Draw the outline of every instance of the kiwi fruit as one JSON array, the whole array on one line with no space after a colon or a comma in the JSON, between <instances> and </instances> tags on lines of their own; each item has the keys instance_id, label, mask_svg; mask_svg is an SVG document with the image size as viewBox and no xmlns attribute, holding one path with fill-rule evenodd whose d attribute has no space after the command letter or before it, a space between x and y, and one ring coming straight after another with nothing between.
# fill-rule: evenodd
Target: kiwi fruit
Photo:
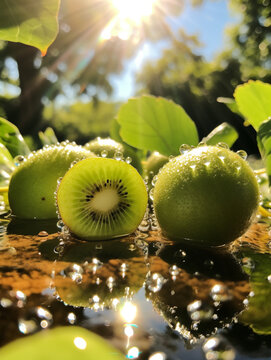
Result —
<instances>
[{"instance_id":1,"label":"kiwi fruit","mask_svg":"<svg viewBox=\"0 0 271 360\"><path fill-rule=\"evenodd\" d=\"M65 175L59 185L56 198L59 214L65 224L76 237L87 240L97 240L113 238L126 235L132 233L139 225L145 213L147 204L147 192L145 184L143 180L135 168L125 162L113 159L97 157L83 160L74 165Z\"/></svg>"},{"instance_id":2,"label":"kiwi fruit","mask_svg":"<svg viewBox=\"0 0 271 360\"><path fill-rule=\"evenodd\" d=\"M259 204L259 187L253 171L245 160L236 153L223 147L215 146L200 146L184 154L176 157L163 166L158 175L153 194L153 203L156 216L163 233L168 237L174 240L186 241L203 246L221 246L234 240L245 232L254 220Z\"/></svg>"},{"instance_id":3,"label":"kiwi fruit","mask_svg":"<svg viewBox=\"0 0 271 360\"><path fill-rule=\"evenodd\" d=\"M97 137L97 138L85 144L84 147L99 156L104 156L110 158L114 158L118 153L122 156L124 160L130 157L131 161L131 165L135 167L141 175L143 170L140 159L136 152L132 148L127 145L118 142L110 138L105 138Z\"/></svg>"},{"instance_id":4,"label":"kiwi fruit","mask_svg":"<svg viewBox=\"0 0 271 360\"><path fill-rule=\"evenodd\" d=\"M45 147L31 154L21 162L12 175L10 182L8 193L9 202L12 214L19 218L26 219L50 219L57 218L54 194L57 186L57 180L65 174L73 161L77 161L95 155L88 150L73 143L66 142L59 144Z\"/></svg>"}]
</instances>

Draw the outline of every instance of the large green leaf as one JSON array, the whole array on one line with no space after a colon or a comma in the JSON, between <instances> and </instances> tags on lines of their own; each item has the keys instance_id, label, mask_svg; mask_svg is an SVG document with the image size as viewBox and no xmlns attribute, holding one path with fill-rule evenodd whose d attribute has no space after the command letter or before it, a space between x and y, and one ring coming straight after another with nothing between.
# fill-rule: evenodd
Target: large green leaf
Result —
<instances>
[{"instance_id":1,"label":"large green leaf","mask_svg":"<svg viewBox=\"0 0 271 360\"><path fill-rule=\"evenodd\" d=\"M243 85L238 86L235 91L234 95L238 108L241 113L252 126L257 130L259 129L261 123L266 120L271 116L271 85L260 81L250 81Z\"/></svg>"},{"instance_id":2,"label":"large green leaf","mask_svg":"<svg viewBox=\"0 0 271 360\"><path fill-rule=\"evenodd\" d=\"M209 145L215 145L220 142L226 143L230 148L238 138L238 133L234 127L229 124L225 122L218 126L209 134L202 140L205 142Z\"/></svg>"},{"instance_id":3,"label":"large green leaf","mask_svg":"<svg viewBox=\"0 0 271 360\"><path fill-rule=\"evenodd\" d=\"M0 355L1 359L10 360L27 360L31 359L48 360L54 359L63 360L124 360L125 358L119 351L115 349L99 336L89 331L75 326L71 327L60 327L50 330L44 330L34 335L22 339L16 340L12 342L0 349Z\"/></svg>"},{"instance_id":4,"label":"large green leaf","mask_svg":"<svg viewBox=\"0 0 271 360\"><path fill-rule=\"evenodd\" d=\"M14 157L18 155L27 155L31 152L30 151L28 147L18 129L16 126L3 118L0 117L0 141L8 150L13 157Z\"/></svg>"},{"instance_id":5,"label":"large green leaf","mask_svg":"<svg viewBox=\"0 0 271 360\"><path fill-rule=\"evenodd\" d=\"M270 185L271 183L271 116L269 119L263 122L260 126L258 131L257 136L258 147L265 164L266 170L268 176L269 182Z\"/></svg>"},{"instance_id":6,"label":"large green leaf","mask_svg":"<svg viewBox=\"0 0 271 360\"><path fill-rule=\"evenodd\" d=\"M118 115L118 121L120 125L120 135L124 141L130 145L139 149L146 150L157 151L165 155L178 155L180 145L185 144L194 145L198 145L198 134L195 124L187 114L182 107L167 99L145 95L138 98L131 99L120 108Z\"/></svg>"},{"instance_id":7,"label":"large green leaf","mask_svg":"<svg viewBox=\"0 0 271 360\"><path fill-rule=\"evenodd\" d=\"M47 49L54 40L58 32L58 24L57 17L59 8L60 0L0 0L0 39L9 41L18 42L33 46L41 50L43 55L46 53Z\"/></svg>"}]
</instances>

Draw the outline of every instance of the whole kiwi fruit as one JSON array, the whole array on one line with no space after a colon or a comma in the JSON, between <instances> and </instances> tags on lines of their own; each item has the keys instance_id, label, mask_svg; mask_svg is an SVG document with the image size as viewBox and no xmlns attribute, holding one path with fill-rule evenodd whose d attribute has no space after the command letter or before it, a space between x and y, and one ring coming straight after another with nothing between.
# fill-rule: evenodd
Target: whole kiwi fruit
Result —
<instances>
[{"instance_id":1,"label":"whole kiwi fruit","mask_svg":"<svg viewBox=\"0 0 271 360\"><path fill-rule=\"evenodd\" d=\"M73 143L65 142L60 144L45 147L31 154L21 162L12 175L10 182L8 193L9 202L12 214L19 218L26 219L50 219L57 218L54 194L57 186L57 180L65 174L73 161L77 161L87 157L96 156L88 150Z\"/></svg>"},{"instance_id":2,"label":"whole kiwi fruit","mask_svg":"<svg viewBox=\"0 0 271 360\"><path fill-rule=\"evenodd\" d=\"M113 158L118 155L118 154L122 156L124 160L129 158L131 165L137 169L140 174L142 174L142 167L140 159L136 152L129 146L118 142L110 138L105 138L97 137L96 139L92 140L84 145L86 149L87 149L99 156L104 156L109 158Z\"/></svg>"}]
</instances>

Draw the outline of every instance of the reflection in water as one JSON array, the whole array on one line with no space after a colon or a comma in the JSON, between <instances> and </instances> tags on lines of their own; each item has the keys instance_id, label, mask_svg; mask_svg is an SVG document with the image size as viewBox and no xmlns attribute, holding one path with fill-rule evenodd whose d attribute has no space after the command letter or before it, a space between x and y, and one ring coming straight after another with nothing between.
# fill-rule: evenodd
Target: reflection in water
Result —
<instances>
[{"instance_id":1,"label":"reflection in water","mask_svg":"<svg viewBox=\"0 0 271 360\"><path fill-rule=\"evenodd\" d=\"M248 283L248 278L235 258L227 252L201 249L201 256L197 256L199 249L193 248L181 248L177 244L165 246L159 253L159 257L154 255L150 261L150 270L146 282L146 297L151 300L155 308L164 318L171 327L181 334L184 339L191 345L204 337L217 333L218 330L230 325L244 308L243 302L251 290Z\"/></svg>"},{"instance_id":2,"label":"reflection in water","mask_svg":"<svg viewBox=\"0 0 271 360\"><path fill-rule=\"evenodd\" d=\"M246 352L247 359L252 353L254 357L271 353L266 344L270 343L270 337L256 335L249 327L241 324L248 324L259 333L268 334L271 319L266 299L269 294L271 269L269 254L259 254L242 250L238 260L226 250L208 250L185 247L163 241L156 232L139 234L135 237L95 243L75 241L60 234L51 234L47 236L44 228L43 232L37 231L35 236L7 234L3 231L4 247L14 248L15 255L5 251L0 252L0 317L1 345L17 337L21 337L48 328L60 325L78 325L94 331L110 341L131 359L153 360L196 359L212 359L239 360L239 353ZM254 353L249 347L249 340L253 343Z\"/></svg>"}]
</instances>

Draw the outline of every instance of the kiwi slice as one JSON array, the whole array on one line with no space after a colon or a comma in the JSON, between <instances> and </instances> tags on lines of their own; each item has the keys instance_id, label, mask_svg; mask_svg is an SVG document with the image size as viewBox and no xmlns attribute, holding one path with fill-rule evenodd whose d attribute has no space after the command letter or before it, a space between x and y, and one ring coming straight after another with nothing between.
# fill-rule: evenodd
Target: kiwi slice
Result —
<instances>
[{"instance_id":1,"label":"kiwi slice","mask_svg":"<svg viewBox=\"0 0 271 360\"><path fill-rule=\"evenodd\" d=\"M145 184L138 172L130 165L125 162L107 158L89 158L80 161L71 168L65 175L60 183L57 192L57 202L59 214L66 225L74 235L82 239L91 240L107 239L126 235L132 233L139 225L145 213L147 204L147 192Z\"/></svg>"},{"instance_id":2,"label":"kiwi slice","mask_svg":"<svg viewBox=\"0 0 271 360\"><path fill-rule=\"evenodd\" d=\"M142 167L140 159L136 152L129 146L118 142L110 138L104 138L98 137L84 145L84 147L99 156L104 156L110 158L114 158L118 153L122 155L124 159L130 158L132 167L133 165L141 175L142 173Z\"/></svg>"}]
</instances>

